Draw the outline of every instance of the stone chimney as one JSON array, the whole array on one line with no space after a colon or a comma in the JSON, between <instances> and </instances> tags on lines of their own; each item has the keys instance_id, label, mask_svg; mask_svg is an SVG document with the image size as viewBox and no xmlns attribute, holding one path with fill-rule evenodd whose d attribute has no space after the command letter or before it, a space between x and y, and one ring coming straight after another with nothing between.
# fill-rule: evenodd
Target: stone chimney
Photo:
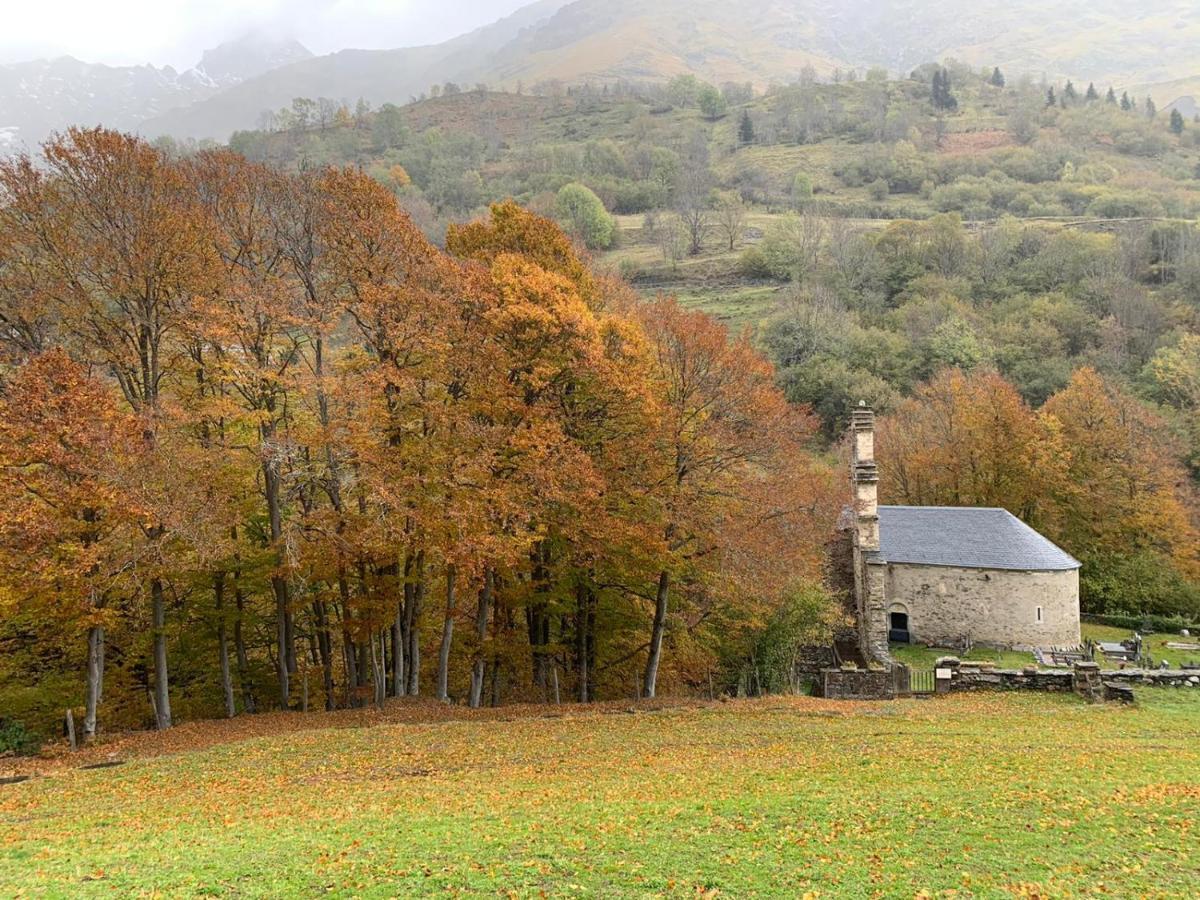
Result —
<instances>
[{"instance_id":1,"label":"stone chimney","mask_svg":"<svg viewBox=\"0 0 1200 900\"><path fill-rule=\"evenodd\" d=\"M878 474L874 450L874 413L863 401L851 416L851 428L853 444L853 452L851 465L856 519L856 543L859 550L865 552L880 550L878 503Z\"/></svg>"}]
</instances>

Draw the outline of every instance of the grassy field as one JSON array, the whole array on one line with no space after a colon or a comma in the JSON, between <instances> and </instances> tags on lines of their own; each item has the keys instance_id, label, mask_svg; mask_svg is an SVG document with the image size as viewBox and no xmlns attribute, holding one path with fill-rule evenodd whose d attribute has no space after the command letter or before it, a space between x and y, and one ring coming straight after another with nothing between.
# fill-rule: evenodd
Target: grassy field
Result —
<instances>
[{"instance_id":1,"label":"grassy field","mask_svg":"<svg viewBox=\"0 0 1200 900\"><path fill-rule=\"evenodd\" d=\"M892 644L891 649L893 657L915 669L933 669L937 659L944 656L955 656L965 660L994 662L999 668L1016 669L1037 663L1032 653L998 650L981 647L974 647L964 656L952 650L905 644Z\"/></svg>"},{"instance_id":2,"label":"grassy field","mask_svg":"<svg viewBox=\"0 0 1200 900\"><path fill-rule=\"evenodd\" d=\"M772 699L649 712L558 710L552 718L513 713L509 721L468 720L297 730L294 716L285 732L155 758L135 758L124 767L91 771L55 769L27 783L0 787L0 896L404 896L446 894L530 896L1057 897L1088 895L1182 897L1200 892L1200 855L1195 852L1200 809L1200 691L1145 691L1137 708L1086 705L1072 697L984 695L876 704L842 704L810 699Z\"/></svg>"}]
</instances>

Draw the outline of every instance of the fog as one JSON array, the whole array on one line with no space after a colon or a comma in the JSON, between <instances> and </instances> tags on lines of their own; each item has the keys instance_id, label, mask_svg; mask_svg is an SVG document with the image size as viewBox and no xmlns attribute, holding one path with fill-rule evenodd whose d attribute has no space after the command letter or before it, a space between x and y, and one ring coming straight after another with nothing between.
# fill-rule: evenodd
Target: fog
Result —
<instances>
[{"instance_id":1,"label":"fog","mask_svg":"<svg viewBox=\"0 0 1200 900\"><path fill-rule=\"evenodd\" d=\"M347 48L384 49L442 41L504 16L527 4L528 0L280 0L82 0L52 0L43 4L4 0L5 27L0 30L0 62L15 62L45 56L71 55L85 61L121 65L151 63L185 69L195 65L204 49L252 32L296 38L317 55Z\"/></svg>"}]
</instances>

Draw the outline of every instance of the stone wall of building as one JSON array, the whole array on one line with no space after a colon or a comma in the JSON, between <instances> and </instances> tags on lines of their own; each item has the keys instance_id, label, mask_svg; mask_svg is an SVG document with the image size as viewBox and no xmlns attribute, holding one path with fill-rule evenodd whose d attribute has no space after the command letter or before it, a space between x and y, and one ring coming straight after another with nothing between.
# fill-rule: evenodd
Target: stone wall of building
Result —
<instances>
[{"instance_id":1,"label":"stone wall of building","mask_svg":"<svg viewBox=\"0 0 1200 900\"><path fill-rule=\"evenodd\" d=\"M932 645L957 645L967 638L976 643L1019 649L1077 646L1081 643L1079 609L1079 571L1039 572L970 569L890 563L887 567L885 592L887 612L907 612L912 641Z\"/></svg>"}]
</instances>

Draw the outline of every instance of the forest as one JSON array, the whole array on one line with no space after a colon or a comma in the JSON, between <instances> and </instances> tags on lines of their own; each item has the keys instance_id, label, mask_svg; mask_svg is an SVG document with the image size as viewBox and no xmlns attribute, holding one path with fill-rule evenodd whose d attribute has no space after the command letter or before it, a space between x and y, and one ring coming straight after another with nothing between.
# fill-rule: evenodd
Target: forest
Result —
<instances>
[{"instance_id":1,"label":"forest","mask_svg":"<svg viewBox=\"0 0 1200 900\"><path fill-rule=\"evenodd\" d=\"M540 85L507 93L443 84L405 107L301 98L221 149L76 129L0 166L0 461L0 709L44 736L76 705L84 733L267 710L361 707L416 694L471 706L789 689L798 647L825 641L841 623L841 603L822 577L838 514L848 498L840 436L850 409L865 400L881 412L879 455L885 501L1006 507L1081 559L1086 611L1200 620L1200 153L1199 126L1105 87L1034 83L947 62L896 80L877 70L773 87L709 86L685 76L667 84Z\"/></svg>"},{"instance_id":2,"label":"forest","mask_svg":"<svg viewBox=\"0 0 1200 900\"><path fill-rule=\"evenodd\" d=\"M359 171L331 168L288 175L219 149L175 161L136 138L102 130L73 131L45 145L41 162L21 157L0 166L0 277L5 363L0 415L0 645L5 713L42 729L82 696L82 732L273 709L357 706L423 693L470 705L630 696L711 685L749 656L764 627L779 617L819 632L833 617L819 584L823 543L837 513L839 488L831 466L810 447L818 423L777 389L770 364L719 324L666 298L646 305L616 279L592 273L557 226L510 203L496 204L485 219L448 229L445 251L427 242L388 190Z\"/></svg>"}]
</instances>

